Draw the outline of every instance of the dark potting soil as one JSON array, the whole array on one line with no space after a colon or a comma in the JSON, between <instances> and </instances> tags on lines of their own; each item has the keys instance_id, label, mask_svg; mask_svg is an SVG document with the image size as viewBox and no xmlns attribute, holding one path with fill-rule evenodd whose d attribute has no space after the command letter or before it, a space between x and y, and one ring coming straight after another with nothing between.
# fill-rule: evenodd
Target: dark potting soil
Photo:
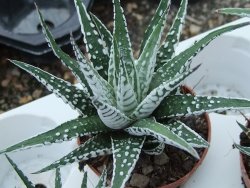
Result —
<instances>
[{"instance_id":1,"label":"dark potting soil","mask_svg":"<svg viewBox=\"0 0 250 188\"><path fill-rule=\"evenodd\" d=\"M159 155L148 155L142 152L138 161L134 169L130 178L126 184L127 187L137 187L141 188L145 187L152 188L160 186L165 184L169 184L179 179L191 171L194 166L198 161L188 153L177 148L172 146L166 145L163 153ZM192 116L181 119L184 123L199 134L206 139L208 138L208 125L203 115L199 116ZM105 162L107 167L109 180L110 178L111 180L113 167L112 162L112 156L107 157L102 157L98 159L94 159L80 163L80 169L84 164L88 163L100 172L102 171L103 167L103 163ZM200 157L203 155L204 149L199 148L197 151Z\"/></svg>"}]
</instances>

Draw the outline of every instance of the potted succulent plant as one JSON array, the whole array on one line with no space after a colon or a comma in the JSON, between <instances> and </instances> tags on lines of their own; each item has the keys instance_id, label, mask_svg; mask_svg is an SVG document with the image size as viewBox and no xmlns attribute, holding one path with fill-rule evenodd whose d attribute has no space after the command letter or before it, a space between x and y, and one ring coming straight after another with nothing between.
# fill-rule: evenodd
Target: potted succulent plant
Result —
<instances>
[{"instance_id":1,"label":"potted succulent plant","mask_svg":"<svg viewBox=\"0 0 250 188\"><path fill-rule=\"evenodd\" d=\"M243 114L243 115L247 121L246 126L238 122L237 122L241 129L242 129L242 133L240 135L240 144L238 144L234 143L234 147L238 149L241 153L240 154L240 164L242 176L242 178L246 187L249 188L250 188L250 177L249 179L250 171L249 165L250 157L250 132L250 122L248 118ZM222 8L224 9L219 9L217 12L224 14L231 15L239 16L244 17L250 17L250 9L248 8Z\"/></svg>"},{"instance_id":2,"label":"potted succulent plant","mask_svg":"<svg viewBox=\"0 0 250 188\"><path fill-rule=\"evenodd\" d=\"M205 112L220 110L242 108L250 108L250 100L245 99L202 96L194 96L181 91L180 87L183 80L200 67L190 68L192 58L215 38L224 33L248 25L248 22L221 28L210 33L179 54L175 54L175 47L178 43L182 25L184 21L187 5L187 0L182 0L178 13L170 30L166 37L163 31L169 7L171 1L161 0L158 8L144 35L139 56L136 60L132 55L132 50L124 16L119 0L114 0L114 29L112 35L97 17L88 12L81 0L74 0L84 36L87 51L86 56L82 53L72 38L72 44L76 56L76 60L63 52L57 45L44 20L39 10L38 12L43 30L51 48L55 54L74 74L79 80L81 87L75 86L40 69L28 64L11 59L12 63L26 71L32 75L54 93L79 112L79 117L64 123L49 131L38 135L2 150L0 154L6 153L35 146L50 144L69 140L80 137L85 137L84 143L67 155L50 165L36 172L40 173L60 167L75 162L111 155L113 170L111 177L111 187L124 187L130 176L137 162L142 155L159 155L163 153L171 146L178 148L189 158L197 159L204 157L194 148L208 148L208 141L186 125L193 121L202 122L208 119ZM169 184L163 181L159 185ZM176 187L180 185L175 184L171 187ZM164 42L160 43L163 37Z\"/></svg>"},{"instance_id":3,"label":"potted succulent plant","mask_svg":"<svg viewBox=\"0 0 250 188\"><path fill-rule=\"evenodd\" d=\"M249 188L250 188L250 181L249 177L250 171L249 167L250 155L250 137L249 133L250 127L250 123L248 119L246 117L247 122L246 126L238 122L237 122L241 129L242 129L242 133L240 135L240 144L238 144L234 143L234 147L238 149L241 153L240 154L240 163L242 178L244 182L246 187Z\"/></svg>"}]
</instances>

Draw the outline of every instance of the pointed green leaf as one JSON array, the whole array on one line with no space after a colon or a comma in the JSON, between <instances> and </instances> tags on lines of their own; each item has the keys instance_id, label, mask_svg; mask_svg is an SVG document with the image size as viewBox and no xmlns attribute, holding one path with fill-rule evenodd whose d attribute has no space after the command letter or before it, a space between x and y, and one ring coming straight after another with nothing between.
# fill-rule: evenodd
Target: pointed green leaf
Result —
<instances>
[{"instance_id":1,"label":"pointed green leaf","mask_svg":"<svg viewBox=\"0 0 250 188\"><path fill-rule=\"evenodd\" d=\"M171 131L169 127L154 121L155 120L149 119L143 119L136 122L128 128L125 129L129 134L138 136L143 135L152 136L156 138L159 142L162 142L166 144L174 146L188 152L189 153L193 156L199 159L199 156L195 149L188 143L182 138L173 132Z\"/></svg>"},{"instance_id":2,"label":"pointed green leaf","mask_svg":"<svg viewBox=\"0 0 250 188\"><path fill-rule=\"evenodd\" d=\"M104 36L100 33L100 24L99 26L98 24L99 28L94 24L96 23L92 21L90 16L87 11L85 6L82 0L75 0L75 4L80 22L82 32L84 36L84 41L86 45L87 50L89 57L90 60L92 61L95 68L100 74L103 78L107 79L107 71L109 59L109 48L107 45L106 41L104 41Z\"/></svg>"},{"instance_id":3,"label":"pointed green leaf","mask_svg":"<svg viewBox=\"0 0 250 188\"><path fill-rule=\"evenodd\" d=\"M113 37L111 33L101 21L101 20L98 19L95 15L90 12L89 13L94 24L95 24L99 34L101 38L106 44L105 46L108 48L109 51L109 53L112 45L112 37Z\"/></svg>"},{"instance_id":4,"label":"pointed green leaf","mask_svg":"<svg viewBox=\"0 0 250 188\"><path fill-rule=\"evenodd\" d=\"M128 33L126 20L124 15L123 14L123 10L120 4L120 0L113 0L114 10L114 29L113 34L115 39L116 38L117 39L119 52L123 61L128 63L128 72L131 73L132 69L132 67L130 67L133 62L131 44L130 39Z\"/></svg>"},{"instance_id":5,"label":"pointed green leaf","mask_svg":"<svg viewBox=\"0 0 250 188\"><path fill-rule=\"evenodd\" d=\"M86 141L85 143L81 145L76 149L71 152L62 158L58 160L46 167L35 173L40 173L64 166L68 164L69 164L83 160L86 160L100 156L108 155L112 153L112 150L110 136L106 134L99 134L95 136Z\"/></svg>"},{"instance_id":6,"label":"pointed green leaf","mask_svg":"<svg viewBox=\"0 0 250 188\"><path fill-rule=\"evenodd\" d=\"M159 107L155 112L154 114L156 118L173 117L187 115L196 114L200 114L204 112L209 112L220 111L238 109L245 109L250 108L250 100L246 99L233 98L219 97L201 96L181 95L176 95L174 96L167 96L162 102Z\"/></svg>"},{"instance_id":7,"label":"pointed green leaf","mask_svg":"<svg viewBox=\"0 0 250 188\"><path fill-rule=\"evenodd\" d=\"M136 107L138 105L137 98L135 91L134 92L133 88L129 82L129 78L125 65L123 61L121 61L119 72L117 90L117 108L122 112L127 115L131 114L131 113Z\"/></svg>"},{"instance_id":8,"label":"pointed green leaf","mask_svg":"<svg viewBox=\"0 0 250 188\"><path fill-rule=\"evenodd\" d=\"M191 60L206 46L214 39L224 33L249 25L249 22L244 22L246 23L242 23L234 25L227 26L216 30L212 32L211 32L204 37L198 41L194 43L192 47L188 48L176 56L167 63L166 63L159 68L155 73L152 79L151 85L150 88L154 88L158 86L162 83L162 80L168 80L176 76L176 75L186 71L190 68Z\"/></svg>"},{"instance_id":9,"label":"pointed green leaf","mask_svg":"<svg viewBox=\"0 0 250 188\"><path fill-rule=\"evenodd\" d=\"M48 131L21 142L1 151L0 150L0 154L17 150L30 148L31 146L35 146L48 145L54 143L71 140L71 139L76 138L79 136L82 136L96 134L103 132L108 132L112 131L112 130L105 126L99 118L98 116L91 116L93 117L82 118L78 118L64 123L54 129Z\"/></svg>"},{"instance_id":10,"label":"pointed green leaf","mask_svg":"<svg viewBox=\"0 0 250 188\"><path fill-rule=\"evenodd\" d=\"M83 178L81 186L81 188L87 188L87 182L88 178L87 171L84 171Z\"/></svg>"},{"instance_id":11,"label":"pointed green leaf","mask_svg":"<svg viewBox=\"0 0 250 188\"><path fill-rule=\"evenodd\" d=\"M246 126L237 121L237 123L242 130L242 131L246 133L249 132Z\"/></svg>"},{"instance_id":12,"label":"pointed green leaf","mask_svg":"<svg viewBox=\"0 0 250 188\"><path fill-rule=\"evenodd\" d=\"M239 145L235 143L234 144L235 148L239 149L240 152L247 155L248 156L250 156L250 147L247 147Z\"/></svg>"},{"instance_id":13,"label":"pointed green leaf","mask_svg":"<svg viewBox=\"0 0 250 188\"><path fill-rule=\"evenodd\" d=\"M54 53L61 61L64 64L68 67L80 82L82 84L84 92L85 93L90 96L92 95L90 88L87 86L87 82L84 75L81 71L80 66L77 61L76 61L67 54L63 52L59 46L58 46L53 37L51 31L50 33L49 29L44 20L41 13L37 7L37 10L40 20L42 26L43 32L47 40L49 45L52 49Z\"/></svg>"},{"instance_id":14,"label":"pointed green leaf","mask_svg":"<svg viewBox=\"0 0 250 188\"><path fill-rule=\"evenodd\" d=\"M137 78L137 74L136 69L134 64L134 60L131 47L130 39L128 34L126 21L124 16L123 14L123 10L120 4L120 0L113 0L114 10L114 27L113 36L117 41L119 55L121 59L125 64L128 75L130 79L129 81L132 86L133 86L134 90L134 91L138 91Z\"/></svg>"},{"instance_id":15,"label":"pointed green leaf","mask_svg":"<svg viewBox=\"0 0 250 188\"><path fill-rule=\"evenodd\" d=\"M161 48L159 49L157 62L160 64L165 63L171 59L172 59L175 54L175 48L176 46L179 42L180 38L180 34L182 30L182 26L183 26L186 14L187 8L188 0L182 0L178 11L173 23L163 44Z\"/></svg>"},{"instance_id":16,"label":"pointed green leaf","mask_svg":"<svg viewBox=\"0 0 250 188\"><path fill-rule=\"evenodd\" d=\"M237 121L237 123L242 130L248 138L250 138L250 129L246 126L240 123ZM247 122L248 124L249 122ZM248 120L247 120L248 121Z\"/></svg>"},{"instance_id":17,"label":"pointed green leaf","mask_svg":"<svg viewBox=\"0 0 250 188\"><path fill-rule=\"evenodd\" d=\"M111 49L110 56L109 64L108 75L108 82L112 87L113 85L114 90L116 91L117 86L117 82L118 78L117 72L119 69L120 60L119 53L117 45L115 38L113 38Z\"/></svg>"},{"instance_id":18,"label":"pointed green leaf","mask_svg":"<svg viewBox=\"0 0 250 188\"><path fill-rule=\"evenodd\" d=\"M146 137L138 137L125 134L121 135L120 133L120 135L116 135L111 137L112 142L113 158L114 163L113 164L113 173L112 178L111 187L116 188L121 188L125 187L125 184L129 178L133 169L134 169L136 163L139 158L141 151L145 138Z\"/></svg>"},{"instance_id":19,"label":"pointed green leaf","mask_svg":"<svg viewBox=\"0 0 250 188\"><path fill-rule=\"evenodd\" d=\"M94 187L97 188L106 188L107 171L106 167L105 166L103 170L103 171L96 186ZM87 186L88 172L86 171L84 171L83 179L82 181L81 188L87 188Z\"/></svg>"},{"instance_id":20,"label":"pointed green leaf","mask_svg":"<svg viewBox=\"0 0 250 188\"><path fill-rule=\"evenodd\" d=\"M152 32L145 43L145 46L142 51L136 65L140 87L141 97L144 98L147 94L154 70L156 61L156 57L160 42L161 37L166 19L166 14L167 10L164 10L164 11L160 20L159 20L157 24L156 22L152 30Z\"/></svg>"},{"instance_id":21,"label":"pointed green leaf","mask_svg":"<svg viewBox=\"0 0 250 188\"><path fill-rule=\"evenodd\" d=\"M38 68L28 64L19 61L11 60L12 63L24 70L33 76L40 82L47 87L47 89L51 91L56 95L61 98L65 103L69 104L72 108L77 110L80 114L88 116L96 114L95 113L95 109L91 103L91 102L88 95L84 93L84 91L59 78L56 77Z\"/></svg>"},{"instance_id":22,"label":"pointed green leaf","mask_svg":"<svg viewBox=\"0 0 250 188\"><path fill-rule=\"evenodd\" d=\"M56 170L55 181L55 188L62 188L61 176L60 169L61 168L57 168Z\"/></svg>"},{"instance_id":23,"label":"pointed green leaf","mask_svg":"<svg viewBox=\"0 0 250 188\"><path fill-rule=\"evenodd\" d=\"M149 143L147 144L145 143L142 150L144 150L142 151L149 155L159 155L164 151L165 147L165 143L161 142L156 142L158 143Z\"/></svg>"},{"instance_id":24,"label":"pointed green leaf","mask_svg":"<svg viewBox=\"0 0 250 188\"><path fill-rule=\"evenodd\" d=\"M101 101L102 100L95 99L94 101L93 99L93 104L94 104L97 110L99 116L103 122L106 126L112 129L121 129L127 126L132 122L132 120L126 116L126 115L116 108L106 103Z\"/></svg>"},{"instance_id":25,"label":"pointed green leaf","mask_svg":"<svg viewBox=\"0 0 250 188\"><path fill-rule=\"evenodd\" d=\"M198 66L193 69L182 74L177 75L175 78L166 82L164 82L159 86L151 91L142 102L138 105L136 109L132 115L132 119L134 116L139 119L147 117L151 114L152 114L154 110L158 107L164 98L172 91L180 85L181 81L182 81L188 76L196 70L200 66Z\"/></svg>"},{"instance_id":26,"label":"pointed green leaf","mask_svg":"<svg viewBox=\"0 0 250 188\"><path fill-rule=\"evenodd\" d=\"M9 162L12 166L16 172L27 188L35 188L35 186L24 174L17 166L13 161L14 160L9 159L11 158L9 157L6 155L5 155Z\"/></svg>"},{"instance_id":27,"label":"pointed green leaf","mask_svg":"<svg viewBox=\"0 0 250 188\"><path fill-rule=\"evenodd\" d=\"M80 69L81 69L87 81L88 85L91 89L94 96L98 96L99 97L106 102L107 102L110 104L115 105L115 99L114 94L115 96L113 89L106 80L103 79L94 68L90 62L86 59L79 48L76 44L74 40L72 38L71 42L76 57L80 65Z\"/></svg>"},{"instance_id":28,"label":"pointed green leaf","mask_svg":"<svg viewBox=\"0 0 250 188\"><path fill-rule=\"evenodd\" d=\"M165 17L166 20L166 18L169 10L169 6L171 1L169 0L161 0L157 9L148 27L145 32L141 46L141 48L140 52L142 52L145 46L146 42L153 31L155 26L161 19Z\"/></svg>"},{"instance_id":29,"label":"pointed green leaf","mask_svg":"<svg viewBox=\"0 0 250 188\"><path fill-rule=\"evenodd\" d=\"M179 121L175 121L175 122L168 124L168 126L172 132L184 139L187 142L194 147L198 148L202 148L210 146L208 145L210 144L197 133L193 130L187 126L183 123Z\"/></svg>"},{"instance_id":30,"label":"pointed green leaf","mask_svg":"<svg viewBox=\"0 0 250 188\"><path fill-rule=\"evenodd\" d=\"M106 167L104 168L99 180L97 186L96 184L96 188L106 188L107 173L107 171Z\"/></svg>"},{"instance_id":31,"label":"pointed green leaf","mask_svg":"<svg viewBox=\"0 0 250 188\"><path fill-rule=\"evenodd\" d=\"M224 8L217 10L217 12L222 14L233 15L243 17L250 17L250 8Z\"/></svg>"}]
</instances>

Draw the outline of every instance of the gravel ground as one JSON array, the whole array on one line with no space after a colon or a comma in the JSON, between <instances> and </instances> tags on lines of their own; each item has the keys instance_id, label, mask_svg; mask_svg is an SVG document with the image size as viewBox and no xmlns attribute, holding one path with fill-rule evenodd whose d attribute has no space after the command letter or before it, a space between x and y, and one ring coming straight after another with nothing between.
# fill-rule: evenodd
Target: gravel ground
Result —
<instances>
[{"instance_id":1,"label":"gravel ground","mask_svg":"<svg viewBox=\"0 0 250 188\"><path fill-rule=\"evenodd\" d=\"M32 63L37 66L54 74L55 75L73 83L76 83L76 81L68 69L64 67L54 58L39 59L40 63L36 63L36 60L27 56L21 52L6 47L0 44L0 113L4 112L32 101L49 94L49 93L45 88L29 75L25 73L8 62L7 58L12 59L16 59ZM189 6L185 24L183 31L182 40L198 34L238 18L235 17L218 15L214 13L214 10L224 7L246 7L250 8L250 2L239 0L198 0L198 2ZM124 8L125 14L128 21L128 26L135 56L137 56L140 43L144 31L154 12L157 7L159 0L122 0L122 4ZM113 24L113 17L111 1L96 0L91 11L95 13L108 27L111 31ZM174 5L169 14L168 25L172 22L177 9Z\"/></svg>"}]
</instances>

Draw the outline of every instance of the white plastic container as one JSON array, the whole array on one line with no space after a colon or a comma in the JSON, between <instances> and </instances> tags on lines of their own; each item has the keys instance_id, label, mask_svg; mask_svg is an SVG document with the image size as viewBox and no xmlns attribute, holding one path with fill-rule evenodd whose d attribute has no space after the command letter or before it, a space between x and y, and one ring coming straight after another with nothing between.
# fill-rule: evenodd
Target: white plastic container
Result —
<instances>
[{"instance_id":1,"label":"white plastic container","mask_svg":"<svg viewBox=\"0 0 250 188\"><path fill-rule=\"evenodd\" d=\"M8 154L9 156L18 166L30 179L33 183L38 184L42 184L49 188L54 188L54 171L50 171L45 173L37 174L32 174L30 173L35 172L58 159L72 150L77 146L74 140L70 142L66 142L62 144L55 144L50 146L34 148L22 151L15 152ZM23 114L0 119L0 139L1 137L0 148L2 149L38 134L49 130L55 127L56 123L50 119L45 117L38 116L32 115L27 115ZM4 155L0 155L0 164L1 168L0 175L0 188L24 188L22 181L18 176L12 167L7 160ZM61 169L62 176L65 182L67 179L67 177L72 167L70 166Z\"/></svg>"},{"instance_id":2,"label":"white plastic container","mask_svg":"<svg viewBox=\"0 0 250 188\"><path fill-rule=\"evenodd\" d=\"M214 87L218 90L216 95L225 96L233 96L250 98L250 89L249 85L250 79L250 74L248 73L250 69L250 28L246 27L226 34L215 40L196 57L193 62L193 66L202 63L200 69L183 82L194 88L197 94L209 94ZM241 181L238 150L232 150L233 141L238 142L238 138L240 130L236 123L236 119L244 124L244 119L238 115L232 115L226 116L212 113L210 117L212 125L212 132L211 145L207 155L203 163L192 177L182 188L243 188ZM50 129L68 120L76 118L78 114L67 105L53 95L48 96L23 106L0 115L0 150L25 138L32 136L38 132L42 132ZM44 163L49 163L59 158L74 148L75 143L68 143L65 145L56 144L48 147L31 149L26 151L11 153L9 156L22 168L22 163L31 162L39 157L39 151L43 155ZM64 175L64 188L78 188L81 183L82 175L77 169L77 164L66 166L70 169L64 171L68 172ZM0 188L12 188L12 182L8 183L8 187L1 186L6 177L6 173L14 173L4 156L0 156ZM180 43L178 47L178 51L182 51L204 35L202 34ZM96 184L97 177L92 172L89 176L88 187L92 187ZM34 162L31 169L24 167L24 173L29 173L40 169ZM233 23L248 21L250 19L241 19ZM37 183L43 183L36 180L36 177L30 177ZM49 185L51 180L48 179Z\"/></svg>"},{"instance_id":3,"label":"white plastic container","mask_svg":"<svg viewBox=\"0 0 250 188\"><path fill-rule=\"evenodd\" d=\"M191 66L195 66L201 64L200 68L185 80L186 84L194 88L195 92L198 94L216 95L223 96L228 96L250 98L250 89L249 85L250 81L250 34L250 27L248 26L225 34L219 37L213 41L198 54L194 59ZM185 43L190 42L196 40L193 38L184 42ZM249 19L241 19L238 21L249 21ZM180 51L184 48L180 45Z\"/></svg>"}]
</instances>

